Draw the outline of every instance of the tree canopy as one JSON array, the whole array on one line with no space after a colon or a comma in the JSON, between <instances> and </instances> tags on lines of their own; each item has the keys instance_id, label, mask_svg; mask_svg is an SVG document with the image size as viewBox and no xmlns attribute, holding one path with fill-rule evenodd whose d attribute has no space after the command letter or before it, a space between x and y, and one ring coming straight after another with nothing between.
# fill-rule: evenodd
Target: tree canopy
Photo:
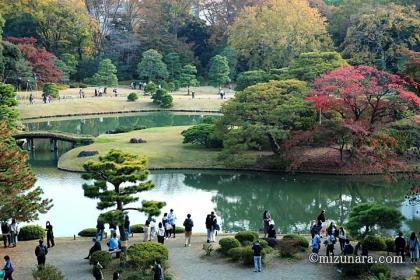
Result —
<instances>
[{"instance_id":1,"label":"tree canopy","mask_svg":"<svg viewBox=\"0 0 420 280\"><path fill-rule=\"evenodd\" d=\"M99 63L98 70L92 77L87 79L87 81L100 86L114 86L118 84L117 71L116 67L115 67L110 59L104 59Z\"/></svg>"},{"instance_id":2,"label":"tree canopy","mask_svg":"<svg viewBox=\"0 0 420 280\"><path fill-rule=\"evenodd\" d=\"M325 19L320 15L316 9L309 7L308 2L304 0L289 1L287 0L266 0L263 5L244 9L236 19L229 31L229 44L238 51L240 57L247 61L248 67L252 69L258 68L267 70L274 68L286 67L293 58L304 52L319 51L329 50L331 47L331 40L327 33Z\"/></svg>"},{"instance_id":3,"label":"tree canopy","mask_svg":"<svg viewBox=\"0 0 420 280\"><path fill-rule=\"evenodd\" d=\"M210 61L209 78L212 83L220 88L221 86L222 85L228 83L230 80L229 76L230 72L229 64L227 58L223 56L219 55L215 55Z\"/></svg>"},{"instance_id":4,"label":"tree canopy","mask_svg":"<svg viewBox=\"0 0 420 280\"><path fill-rule=\"evenodd\" d=\"M169 74L168 72L167 65L163 62L162 58L163 58L161 54L157 51L153 49L151 49L143 53L143 58L139 63L137 67L137 71L140 77L141 78L148 82L152 81L155 82L168 78Z\"/></svg>"}]
</instances>

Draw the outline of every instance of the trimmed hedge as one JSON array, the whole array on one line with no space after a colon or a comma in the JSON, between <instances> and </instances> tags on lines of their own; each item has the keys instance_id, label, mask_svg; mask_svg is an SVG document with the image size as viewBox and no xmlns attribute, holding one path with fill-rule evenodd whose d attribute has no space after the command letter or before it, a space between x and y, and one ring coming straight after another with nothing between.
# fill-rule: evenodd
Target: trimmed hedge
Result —
<instances>
[{"instance_id":1,"label":"trimmed hedge","mask_svg":"<svg viewBox=\"0 0 420 280\"><path fill-rule=\"evenodd\" d=\"M52 265L48 264L47 264L41 269L34 269L32 272L33 279L38 280L63 280L65 279L63 273L56 267Z\"/></svg>"},{"instance_id":2,"label":"trimmed hedge","mask_svg":"<svg viewBox=\"0 0 420 280\"><path fill-rule=\"evenodd\" d=\"M127 100L130 102L133 102L137 100L138 99L138 95L134 92L132 92L127 96Z\"/></svg>"},{"instance_id":3,"label":"trimmed hedge","mask_svg":"<svg viewBox=\"0 0 420 280\"><path fill-rule=\"evenodd\" d=\"M95 251L91 256L90 260L90 264L94 265L98 262L105 268L110 264L112 260L112 255L105 251Z\"/></svg>"},{"instance_id":4,"label":"trimmed hedge","mask_svg":"<svg viewBox=\"0 0 420 280\"><path fill-rule=\"evenodd\" d=\"M391 275L391 271L389 267L385 264L381 263L374 263L370 268L370 272L375 276L381 279L380 277L381 273L385 278L386 279L390 279Z\"/></svg>"},{"instance_id":5,"label":"trimmed hedge","mask_svg":"<svg viewBox=\"0 0 420 280\"><path fill-rule=\"evenodd\" d=\"M45 235L45 229L40 226L36 225L26 225L28 226L23 226L20 230L18 236L18 240L21 241L26 241L39 239L43 239Z\"/></svg>"},{"instance_id":6,"label":"trimmed hedge","mask_svg":"<svg viewBox=\"0 0 420 280\"><path fill-rule=\"evenodd\" d=\"M95 237L97 232L97 229L95 228L87 228L85 229L84 229L78 233L79 236L84 237Z\"/></svg>"},{"instance_id":7,"label":"trimmed hedge","mask_svg":"<svg viewBox=\"0 0 420 280\"><path fill-rule=\"evenodd\" d=\"M251 243L256 241L257 239L258 241L259 236L257 232L249 231L240 231L235 235L235 239L236 239L242 244L246 243L247 242L251 242Z\"/></svg>"},{"instance_id":8,"label":"trimmed hedge","mask_svg":"<svg viewBox=\"0 0 420 280\"><path fill-rule=\"evenodd\" d=\"M387 247L385 241L385 239L379 236L368 235L363 239L362 244L370 251L386 251Z\"/></svg>"},{"instance_id":9,"label":"trimmed hedge","mask_svg":"<svg viewBox=\"0 0 420 280\"><path fill-rule=\"evenodd\" d=\"M297 253L299 252L299 248L300 246L299 241L292 239L284 238L282 239L277 241L276 249L277 248L278 249L280 257L283 258L294 258Z\"/></svg>"},{"instance_id":10,"label":"trimmed hedge","mask_svg":"<svg viewBox=\"0 0 420 280\"><path fill-rule=\"evenodd\" d=\"M134 233L141 233L145 232L143 230L144 225L142 224L136 224L129 227L131 228L131 232ZM185 231L186 230L182 227L176 227L175 232L178 234L184 233ZM157 230L157 225L156 228Z\"/></svg>"},{"instance_id":11,"label":"trimmed hedge","mask_svg":"<svg viewBox=\"0 0 420 280\"><path fill-rule=\"evenodd\" d=\"M220 249L223 254L227 254L230 249L239 247L241 246L240 242L236 239L232 237L227 237L219 240Z\"/></svg>"},{"instance_id":12,"label":"trimmed hedge","mask_svg":"<svg viewBox=\"0 0 420 280\"><path fill-rule=\"evenodd\" d=\"M384 239L386 246L386 247L387 252L395 252L396 248L395 247L395 240L389 237Z\"/></svg>"},{"instance_id":13,"label":"trimmed hedge","mask_svg":"<svg viewBox=\"0 0 420 280\"><path fill-rule=\"evenodd\" d=\"M245 247L238 247L230 249L227 254L233 261L241 261L244 265L249 266L253 265L253 251L251 246L247 246ZM266 255L265 249L261 251L262 260L264 260Z\"/></svg>"},{"instance_id":14,"label":"trimmed hedge","mask_svg":"<svg viewBox=\"0 0 420 280\"><path fill-rule=\"evenodd\" d=\"M309 247L309 243L308 239L301 235L297 234L286 234L288 235L284 235L283 239L289 239L293 240L298 241L299 246L301 246L303 248L307 248Z\"/></svg>"},{"instance_id":15,"label":"trimmed hedge","mask_svg":"<svg viewBox=\"0 0 420 280\"><path fill-rule=\"evenodd\" d=\"M138 268L140 270L145 270L149 268L154 262L156 260L160 261L164 265L168 259L168 250L166 246L162 244L154 242L143 242L141 243L136 243L132 245L128 248L127 254L129 258L129 262L134 268Z\"/></svg>"}]
</instances>

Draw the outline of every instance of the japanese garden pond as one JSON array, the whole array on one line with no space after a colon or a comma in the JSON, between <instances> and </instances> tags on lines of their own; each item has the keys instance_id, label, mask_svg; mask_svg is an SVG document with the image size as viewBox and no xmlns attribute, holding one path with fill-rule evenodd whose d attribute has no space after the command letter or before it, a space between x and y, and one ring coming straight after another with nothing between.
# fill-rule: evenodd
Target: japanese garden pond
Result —
<instances>
[{"instance_id":1,"label":"japanese garden pond","mask_svg":"<svg viewBox=\"0 0 420 280\"><path fill-rule=\"evenodd\" d=\"M392 182L385 181L382 176L336 176L297 174L283 174L248 172L179 170L175 171L152 171L150 177L156 186L153 190L139 194L140 201L146 199L164 200L168 203L162 212L166 212L172 207L176 212L179 226L187 214L191 213L195 224L194 231L205 232L205 215L214 210L218 215L223 231L236 231L242 229L259 230L262 226L262 212L268 208L280 233L293 232L308 232L311 222L319 213L321 209L325 209L328 218L342 224L353 206L358 203L372 201L398 207L407 220L402 224L405 231L420 230L420 203L409 203L405 196L413 182L404 181ZM57 156L68 148L64 145L60 146L57 154L49 152L47 141L39 140L36 151L30 155L30 162L38 179L37 185L43 188L45 197L53 199L54 207L47 213L41 215L36 223L42 225L48 220L54 225L56 236L71 236L78 233L81 229L95 226L99 212L96 208L96 201L83 196L81 174L61 171L56 168ZM26 124L29 130L54 130L75 133L98 135L119 126L144 125L148 127L192 124L204 116L198 114L145 113L125 115L93 117L31 122ZM132 224L145 222L144 214L131 212L130 219Z\"/></svg>"}]
</instances>

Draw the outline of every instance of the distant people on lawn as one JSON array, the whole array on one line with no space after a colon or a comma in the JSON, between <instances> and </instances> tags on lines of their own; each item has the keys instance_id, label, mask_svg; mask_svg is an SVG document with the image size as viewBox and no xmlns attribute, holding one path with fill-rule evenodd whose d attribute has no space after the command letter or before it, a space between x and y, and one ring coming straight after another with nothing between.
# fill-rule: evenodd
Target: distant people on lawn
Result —
<instances>
[{"instance_id":1,"label":"distant people on lawn","mask_svg":"<svg viewBox=\"0 0 420 280\"><path fill-rule=\"evenodd\" d=\"M176 232L176 220L177 218L175 214L173 209L170 209L170 213L168 215L168 222L172 227L171 234L172 232L173 238L175 238Z\"/></svg>"},{"instance_id":2,"label":"distant people on lawn","mask_svg":"<svg viewBox=\"0 0 420 280\"><path fill-rule=\"evenodd\" d=\"M253 252L254 266L254 272L260 272L262 271L261 254L262 249L263 249L259 241L256 241L253 246L252 248Z\"/></svg>"},{"instance_id":3,"label":"distant people on lawn","mask_svg":"<svg viewBox=\"0 0 420 280\"><path fill-rule=\"evenodd\" d=\"M34 104L34 97L32 93L31 93L29 97L29 102L30 104Z\"/></svg>"},{"instance_id":4,"label":"distant people on lawn","mask_svg":"<svg viewBox=\"0 0 420 280\"><path fill-rule=\"evenodd\" d=\"M416 232L412 232L408 241L408 248L411 260L411 263L417 263L418 258L419 260L419 255L420 245L419 241L415 233Z\"/></svg>"},{"instance_id":5,"label":"distant people on lawn","mask_svg":"<svg viewBox=\"0 0 420 280\"><path fill-rule=\"evenodd\" d=\"M90 249L89 252L88 256L84 259L90 259L90 258L94 252L95 253L97 251L101 251L102 249L102 247L100 241L95 238L92 239L92 240L94 244Z\"/></svg>"},{"instance_id":6,"label":"distant people on lawn","mask_svg":"<svg viewBox=\"0 0 420 280\"><path fill-rule=\"evenodd\" d=\"M191 245L192 230L194 225L193 221L191 218L191 214L187 214L187 218L185 220L183 224L185 231L185 247L190 247Z\"/></svg>"},{"instance_id":7,"label":"distant people on lawn","mask_svg":"<svg viewBox=\"0 0 420 280\"><path fill-rule=\"evenodd\" d=\"M40 268L44 266L45 266L46 258L46 257L48 253L48 249L43 240L41 239L35 249L35 254L37 258L38 267Z\"/></svg>"},{"instance_id":8,"label":"distant people on lawn","mask_svg":"<svg viewBox=\"0 0 420 280\"><path fill-rule=\"evenodd\" d=\"M47 246L48 248L56 246L55 245L54 238L53 227L49 221L46 222L46 227L45 229L47 233Z\"/></svg>"},{"instance_id":9,"label":"distant people on lawn","mask_svg":"<svg viewBox=\"0 0 420 280\"><path fill-rule=\"evenodd\" d=\"M14 271L14 267L13 269L12 263L9 256L7 254L4 258L4 268L3 266L4 274L4 280L13 280L12 274Z\"/></svg>"},{"instance_id":10,"label":"distant people on lawn","mask_svg":"<svg viewBox=\"0 0 420 280\"><path fill-rule=\"evenodd\" d=\"M269 227L272 217L271 219L271 215L270 212L266 209L263 214L263 224L264 238L266 238L268 234Z\"/></svg>"}]
</instances>

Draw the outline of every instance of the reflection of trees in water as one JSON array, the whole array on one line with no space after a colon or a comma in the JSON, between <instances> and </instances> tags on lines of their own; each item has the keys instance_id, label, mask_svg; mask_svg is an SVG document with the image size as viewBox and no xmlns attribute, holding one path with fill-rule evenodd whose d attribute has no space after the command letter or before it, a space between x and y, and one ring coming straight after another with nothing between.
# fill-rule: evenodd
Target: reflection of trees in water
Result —
<instances>
[{"instance_id":1,"label":"reflection of trees in water","mask_svg":"<svg viewBox=\"0 0 420 280\"><path fill-rule=\"evenodd\" d=\"M269 209L278 229L282 232L306 231L322 209L326 210L328 219L335 220L338 224L342 224L353 206L361 202L374 201L398 207L403 200L407 186L406 182L392 183L386 183L377 178L360 178L321 176L308 176L304 175L294 176L266 174L262 175L253 174L241 175L215 175L206 173L186 174L184 183L189 186L206 190L216 190L217 194L213 198L218 214L223 220L223 230L234 231L248 227L255 230L262 228L262 214L265 209Z\"/></svg>"},{"instance_id":2,"label":"reflection of trees in water","mask_svg":"<svg viewBox=\"0 0 420 280\"><path fill-rule=\"evenodd\" d=\"M158 127L180 125L189 125L199 121L204 116L200 115L176 114L165 112L154 112L152 113L146 113L130 116L115 116L107 117L71 119L59 121L39 122L29 123L25 125L30 129L28 130L50 130L73 133L86 134L97 136L104 133L109 130L113 130L121 126L136 126L140 125L148 127Z\"/></svg>"}]
</instances>

